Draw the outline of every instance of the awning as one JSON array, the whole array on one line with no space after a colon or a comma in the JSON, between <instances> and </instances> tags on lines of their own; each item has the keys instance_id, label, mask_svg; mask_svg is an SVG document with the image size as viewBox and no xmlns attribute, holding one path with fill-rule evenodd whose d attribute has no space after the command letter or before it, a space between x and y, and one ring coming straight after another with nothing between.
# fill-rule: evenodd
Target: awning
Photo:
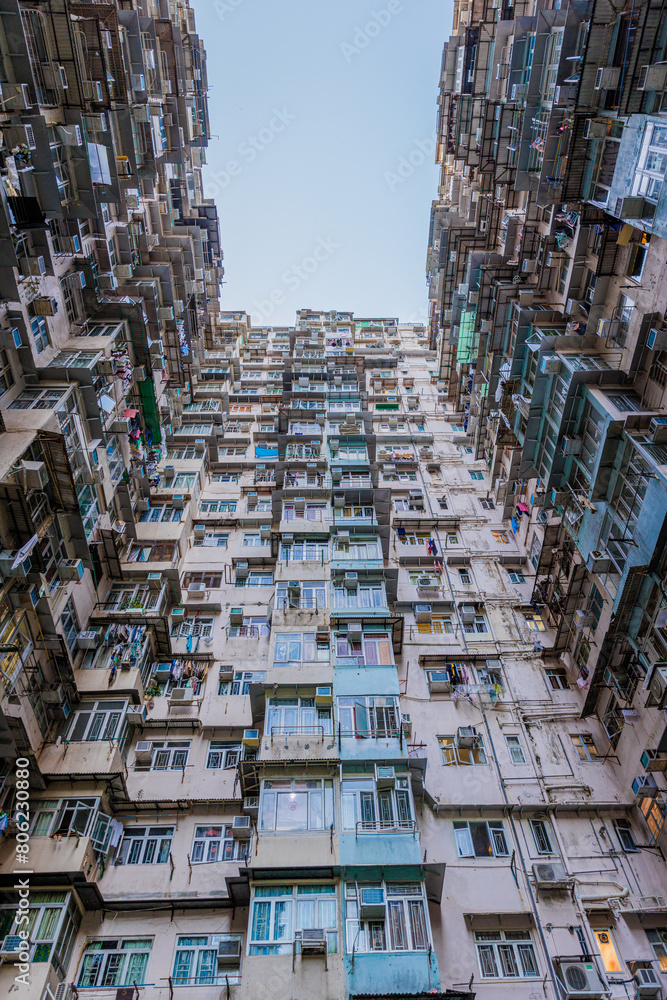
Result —
<instances>
[{"instance_id":1,"label":"awning","mask_svg":"<svg viewBox=\"0 0 667 1000\"><path fill-rule=\"evenodd\" d=\"M111 397L106 394L102 394L99 398L99 402L101 407L107 413L111 413L115 409L116 403Z\"/></svg>"},{"instance_id":2,"label":"awning","mask_svg":"<svg viewBox=\"0 0 667 1000\"><path fill-rule=\"evenodd\" d=\"M516 505L517 509L523 513L529 513L530 511L529 505L523 502L518 502Z\"/></svg>"},{"instance_id":3,"label":"awning","mask_svg":"<svg viewBox=\"0 0 667 1000\"><path fill-rule=\"evenodd\" d=\"M518 912L495 913L467 913L463 915L470 929L479 931L508 929L515 930L530 929L534 924L534 918L532 913L527 911L516 911Z\"/></svg>"},{"instance_id":4,"label":"awning","mask_svg":"<svg viewBox=\"0 0 667 1000\"><path fill-rule=\"evenodd\" d=\"M128 408L123 411L123 418L133 418L137 416L139 412L137 409L132 408Z\"/></svg>"}]
</instances>

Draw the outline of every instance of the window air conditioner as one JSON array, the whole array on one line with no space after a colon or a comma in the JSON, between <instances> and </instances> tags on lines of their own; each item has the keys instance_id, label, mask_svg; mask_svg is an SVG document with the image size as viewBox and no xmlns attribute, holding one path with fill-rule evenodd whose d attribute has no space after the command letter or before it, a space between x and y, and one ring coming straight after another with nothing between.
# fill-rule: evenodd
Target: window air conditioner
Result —
<instances>
[{"instance_id":1,"label":"window air conditioner","mask_svg":"<svg viewBox=\"0 0 667 1000\"><path fill-rule=\"evenodd\" d=\"M232 831L233 839L244 840L250 839L251 833L251 817L247 815L245 816L238 816L233 818Z\"/></svg>"},{"instance_id":2,"label":"window air conditioner","mask_svg":"<svg viewBox=\"0 0 667 1000\"><path fill-rule=\"evenodd\" d=\"M65 560L59 564L58 569L60 577L63 581L79 581L83 578L84 572L84 566L81 559L75 559L73 560Z\"/></svg>"},{"instance_id":3,"label":"window air conditioner","mask_svg":"<svg viewBox=\"0 0 667 1000\"><path fill-rule=\"evenodd\" d=\"M632 791L635 797L635 801L639 804L644 800L648 798L656 798L659 790L655 779L652 773L648 773L635 778L632 783Z\"/></svg>"},{"instance_id":4,"label":"window air conditioner","mask_svg":"<svg viewBox=\"0 0 667 1000\"><path fill-rule=\"evenodd\" d=\"M356 572L346 572L344 579L344 587L349 590L356 590L358 586L358 576Z\"/></svg>"},{"instance_id":5,"label":"window air conditioner","mask_svg":"<svg viewBox=\"0 0 667 1000\"><path fill-rule=\"evenodd\" d=\"M322 686L316 688L315 701L316 705L331 705L333 701L332 686Z\"/></svg>"},{"instance_id":6,"label":"window air conditioner","mask_svg":"<svg viewBox=\"0 0 667 1000\"><path fill-rule=\"evenodd\" d=\"M303 929L301 932L301 954L313 954L324 953L327 947L326 932L324 928L315 928L311 929Z\"/></svg>"},{"instance_id":7,"label":"window air conditioner","mask_svg":"<svg viewBox=\"0 0 667 1000\"><path fill-rule=\"evenodd\" d=\"M415 621L418 623L428 623L431 621L432 613L430 604L415 604L414 610L415 614Z\"/></svg>"},{"instance_id":8,"label":"window air conditioner","mask_svg":"<svg viewBox=\"0 0 667 1000\"><path fill-rule=\"evenodd\" d=\"M667 662L661 661L654 663L648 676L648 684L649 698L647 704L652 707L664 708L667 700Z\"/></svg>"},{"instance_id":9,"label":"window air conditioner","mask_svg":"<svg viewBox=\"0 0 667 1000\"><path fill-rule=\"evenodd\" d=\"M135 763L150 764L152 757L152 743L149 741L138 741L135 747Z\"/></svg>"},{"instance_id":10,"label":"window air conditioner","mask_svg":"<svg viewBox=\"0 0 667 1000\"><path fill-rule=\"evenodd\" d=\"M361 921L374 920L385 920L385 891L381 888L359 888L359 917Z\"/></svg>"},{"instance_id":11,"label":"window air conditioner","mask_svg":"<svg viewBox=\"0 0 667 1000\"><path fill-rule=\"evenodd\" d=\"M451 679L448 673L444 671L431 671L428 676L429 684L429 688L432 693L450 693L451 689Z\"/></svg>"},{"instance_id":12,"label":"window air conditioner","mask_svg":"<svg viewBox=\"0 0 667 1000\"><path fill-rule=\"evenodd\" d=\"M407 714L401 714L401 723L402 729L405 735L407 736L411 735L412 727L411 715Z\"/></svg>"},{"instance_id":13,"label":"window air conditioner","mask_svg":"<svg viewBox=\"0 0 667 1000\"><path fill-rule=\"evenodd\" d=\"M380 766L376 765L376 785L378 789L391 789L395 787L395 779L396 781L395 768L392 766Z\"/></svg>"},{"instance_id":14,"label":"window air conditioner","mask_svg":"<svg viewBox=\"0 0 667 1000\"><path fill-rule=\"evenodd\" d=\"M246 796L243 801L243 811L252 817L257 817L259 806L259 796Z\"/></svg>"},{"instance_id":15,"label":"window air conditioner","mask_svg":"<svg viewBox=\"0 0 667 1000\"><path fill-rule=\"evenodd\" d=\"M125 718L128 725L133 726L143 725L146 719L146 708L143 706L130 706L126 712Z\"/></svg>"},{"instance_id":16,"label":"window air conditioner","mask_svg":"<svg viewBox=\"0 0 667 1000\"><path fill-rule=\"evenodd\" d=\"M23 948L25 943L23 937L19 935L11 935L5 937L0 944L0 958L6 959L15 958L19 951ZM3 85L3 93L4 91L5 84Z\"/></svg>"},{"instance_id":17,"label":"window air conditioner","mask_svg":"<svg viewBox=\"0 0 667 1000\"><path fill-rule=\"evenodd\" d=\"M191 688L173 688L168 699L169 704L181 705L182 704L187 704L193 701L194 695L194 690Z\"/></svg>"},{"instance_id":18,"label":"window air conditioner","mask_svg":"<svg viewBox=\"0 0 667 1000\"><path fill-rule=\"evenodd\" d=\"M461 748L471 748L475 747L479 740L479 738L474 728L475 727L458 727L456 739L457 746Z\"/></svg>"},{"instance_id":19,"label":"window air conditioner","mask_svg":"<svg viewBox=\"0 0 667 1000\"><path fill-rule=\"evenodd\" d=\"M227 939L218 942L218 950L217 961L218 965L230 965L235 966L239 964L241 956L241 951L242 943L240 938L236 939Z\"/></svg>"},{"instance_id":20,"label":"window air conditioner","mask_svg":"<svg viewBox=\"0 0 667 1000\"><path fill-rule=\"evenodd\" d=\"M96 631L90 630L80 632L77 637L77 648L82 649L89 650L98 648L100 641L100 633Z\"/></svg>"},{"instance_id":21,"label":"window air conditioner","mask_svg":"<svg viewBox=\"0 0 667 1000\"><path fill-rule=\"evenodd\" d=\"M259 745L259 730L255 729L247 729L243 731L242 744L248 748L257 748Z\"/></svg>"}]
</instances>

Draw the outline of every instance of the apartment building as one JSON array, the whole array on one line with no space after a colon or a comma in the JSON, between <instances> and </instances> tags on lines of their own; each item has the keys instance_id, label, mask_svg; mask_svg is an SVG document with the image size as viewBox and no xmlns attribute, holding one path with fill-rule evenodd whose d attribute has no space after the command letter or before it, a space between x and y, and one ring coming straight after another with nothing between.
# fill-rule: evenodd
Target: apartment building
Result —
<instances>
[{"instance_id":1,"label":"apartment building","mask_svg":"<svg viewBox=\"0 0 667 1000\"><path fill-rule=\"evenodd\" d=\"M527 788L516 787L524 779L497 763L499 786L515 834L527 823L524 845L539 854L543 820L528 816L533 807L547 816L556 840L550 877L567 889L557 920L537 866L515 880L534 904L539 937L557 996L662 996L666 969L659 942L665 936L665 470L664 465L666 307L663 154L666 71L663 4L639 3L623 8L603 3L455 3L451 37L445 42L438 99L438 198L433 203L426 272L430 298L429 347L438 353L439 399L458 423L456 440L488 476L489 498L500 512L508 537L526 557L523 577L536 651L504 691L518 682L522 695L508 713L517 722L521 717L538 766ZM537 670L547 677L550 709L526 685ZM526 755L489 733L500 761L499 744L512 766ZM488 950L479 993L499 970ZM562 770L573 744L578 757L567 780ZM495 942L503 938L503 920L495 927Z\"/></svg>"},{"instance_id":2,"label":"apartment building","mask_svg":"<svg viewBox=\"0 0 667 1000\"><path fill-rule=\"evenodd\" d=\"M429 326L407 325L392 317L302 309L290 327L253 327L250 315L221 307L222 251L216 207L202 195L208 127L206 58L190 6L182 0L28 3L0 0L2 66L0 260L0 991L28 1000L246 1000L268 992L280 998L625 998L662 996L667 968L664 842L667 676L664 598L663 334L661 203L662 8L637 4L625 14L606 4L552 9L457 5L443 60L438 127L442 179L429 237Z\"/></svg>"}]
</instances>

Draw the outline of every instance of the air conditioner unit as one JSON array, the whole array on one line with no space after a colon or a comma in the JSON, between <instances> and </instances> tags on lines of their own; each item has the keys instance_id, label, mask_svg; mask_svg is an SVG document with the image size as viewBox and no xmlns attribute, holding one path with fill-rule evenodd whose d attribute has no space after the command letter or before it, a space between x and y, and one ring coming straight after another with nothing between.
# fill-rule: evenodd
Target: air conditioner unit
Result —
<instances>
[{"instance_id":1,"label":"air conditioner unit","mask_svg":"<svg viewBox=\"0 0 667 1000\"><path fill-rule=\"evenodd\" d=\"M81 559L76 559L72 560L65 560L58 565L58 570L60 577L63 581L80 581L83 577L85 568Z\"/></svg>"},{"instance_id":2,"label":"air conditioner unit","mask_svg":"<svg viewBox=\"0 0 667 1000\"><path fill-rule=\"evenodd\" d=\"M646 90L663 91L667 85L667 62L663 62L652 65L645 65L641 67L639 78L636 89L642 91Z\"/></svg>"},{"instance_id":3,"label":"air conditioner unit","mask_svg":"<svg viewBox=\"0 0 667 1000\"><path fill-rule=\"evenodd\" d=\"M565 989L567 1000L578 1000L578 998L587 998L591 999L609 995L609 990L602 981L593 962L582 962L573 963L567 962L559 963L560 977Z\"/></svg>"},{"instance_id":4,"label":"air conditioner unit","mask_svg":"<svg viewBox=\"0 0 667 1000\"><path fill-rule=\"evenodd\" d=\"M565 456L575 456L581 453L582 443L581 438L574 436L564 436L562 442L562 451Z\"/></svg>"},{"instance_id":5,"label":"air conditioner unit","mask_svg":"<svg viewBox=\"0 0 667 1000\"><path fill-rule=\"evenodd\" d=\"M416 623L428 623L431 621L432 613L432 609L430 604L415 604L414 609Z\"/></svg>"},{"instance_id":6,"label":"air conditioner unit","mask_svg":"<svg viewBox=\"0 0 667 1000\"><path fill-rule=\"evenodd\" d=\"M207 586L204 582L196 582L194 583L190 583L187 589L188 597L200 597L206 592Z\"/></svg>"},{"instance_id":7,"label":"air conditioner unit","mask_svg":"<svg viewBox=\"0 0 667 1000\"><path fill-rule=\"evenodd\" d=\"M295 581L293 580L288 582L288 592L293 595L299 595L301 591L301 585L300 581Z\"/></svg>"},{"instance_id":8,"label":"air conditioner unit","mask_svg":"<svg viewBox=\"0 0 667 1000\"><path fill-rule=\"evenodd\" d=\"M550 862L548 863L537 863L533 864L533 873L535 880L536 886L541 889L564 889L568 887L569 883L569 878L563 864L559 862Z\"/></svg>"},{"instance_id":9,"label":"air conditioner unit","mask_svg":"<svg viewBox=\"0 0 667 1000\"><path fill-rule=\"evenodd\" d=\"M648 436L653 443L663 443L667 442L667 417L658 417L652 419L649 426Z\"/></svg>"},{"instance_id":10,"label":"air conditioner unit","mask_svg":"<svg viewBox=\"0 0 667 1000\"><path fill-rule=\"evenodd\" d=\"M260 538L264 540L269 540L271 536L271 525L262 525L260 528Z\"/></svg>"},{"instance_id":11,"label":"air conditioner unit","mask_svg":"<svg viewBox=\"0 0 667 1000\"><path fill-rule=\"evenodd\" d=\"M218 946L218 950L217 961L218 965L226 965L237 966L240 962L242 947L242 943L240 938L236 939L230 939L219 941Z\"/></svg>"},{"instance_id":12,"label":"air conditioner unit","mask_svg":"<svg viewBox=\"0 0 667 1000\"><path fill-rule=\"evenodd\" d=\"M538 268L538 263L537 259L524 259L522 262L522 273L535 273Z\"/></svg>"},{"instance_id":13,"label":"air conditioner unit","mask_svg":"<svg viewBox=\"0 0 667 1000\"><path fill-rule=\"evenodd\" d=\"M605 120L587 119L584 126L583 137L586 139L598 139L603 138L606 136L608 128L608 122Z\"/></svg>"},{"instance_id":14,"label":"air conditioner unit","mask_svg":"<svg viewBox=\"0 0 667 1000\"><path fill-rule=\"evenodd\" d=\"M21 467L25 488L28 489L43 490L49 482L48 472L45 463L40 461L22 461Z\"/></svg>"},{"instance_id":15,"label":"air conditioner unit","mask_svg":"<svg viewBox=\"0 0 667 1000\"><path fill-rule=\"evenodd\" d=\"M355 572L346 572L344 578L344 587L349 590L356 590L358 586L358 574Z\"/></svg>"},{"instance_id":16,"label":"air conditioner unit","mask_svg":"<svg viewBox=\"0 0 667 1000\"><path fill-rule=\"evenodd\" d=\"M428 575L418 577L417 587L424 590L437 589L440 585L439 577Z\"/></svg>"},{"instance_id":17,"label":"air conditioner unit","mask_svg":"<svg viewBox=\"0 0 667 1000\"><path fill-rule=\"evenodd\" d=\"M243 623L243 608L230 608L230 625L235 626L241 626ZM238 572L238 565L237 567L237 574Z\"/></svg>"},{"instance_id":18,"label":"air conditioner unit","mask_svg":"<svg viewBox=\"0 0 667 1000\"><path fill-rule=\"evenodd\" d=\"M97 649L100 642L100 633L93 630L89 630L80 632L77 637L77 648L87 650Z\"/></svg>"},{"instance_id":19,"label":"air conditioner unit","mask_svg":"<svg viewBox=\"0 0 667 1000\"><path fill-rule=\"evenodd\" d=\"M192 702L194 698L194 688L173 688L170 693L168 700L170 704L188 704Z\"/></svg>"},{"instance_id":20,"label":"air conditioner unit","mask_svg":"<svg viewBox=\"0 0 667 1000\"><path fill-rule=\"evenodd\" d=\"M596 627L597 623L594 615L584 610L579 609L574 612L574 624L577 629L589 628L593 629Z\"/></svg>"},{"instance_id":21,"label":"air conditioner unit","mask_svg":"<svg viewBox=\"0 0 667 1000\"><path fill-rule=\"evenodd\" d=\"M331 705L333 701L333 691L332 687L327 685L328 686L321 686L316 688L315 701L316 705Z\"/></svg>"},{"instance_id":22,"label":"air conditioner unit","mask_svg":"<svg viewBox=\"0 0 667 1000\"><path fill-rule=\"evenodd\" d=\"M599 574L610 572L612 564L610 558L605 558L603 552L595 550L590 552L587 559L587 567L589 571Z\"/></svg>"},{"instance_id":23,"label":"air conditioner unit","mask_svg":"<svg viewBox=\"0 0 667 1000\"><path fill-rule=\"evenodd\" d=\"M194 538L199 540L204 539L206 532L206 525L195 525L193 530L194 534Z\"/></svg>"},{"instance_id":24,"label":"air conditioner unit","mask_svg":"<svg viewBox=\"0 0 667 1000\"><path fill-rule=\"evenodd\" d=\"M479 738L474 728L475 727L458 727L457 731L456 740L457 746L461 748L473 748L479 743Z\"/></svg>"},{"instance_id":25,"label":"air conditioner unit","mask_svg":"<svg viewBox=\"0 0 667 1000\"><path fill-rule=\"evenodd\" d=\"M125 718L129 726L130 725L141 725L145 722L147 713L145 706L130 706L126 712Z\"/></svg>"},{"instance_id":26,"label":"air conditioner unit","mask_svg":"<svg viewBox=\"0 0 667 1000\"><path fill-rule=\"evenodd\" d=\"M359 919L363 921L374 920L385 920L385 891L381 888L359 888Z\"/></svg>"},{"instance_id":27,"label":"air conditioner unit","mask_svg":"<svg viewBox=\"0 0 667 1000\"><path fill-rule=\"evenodd\" d=\"M635 778L632 783L632 791L635 797L636 802L640 803L647 798L656 798L659 791L656 781L652 773L648 773Z\"/></svg>"},{"instance_id":28,"label":"air conditioner unit","mask_svg":"<svg viewBox=\"0 0 667 1000\"><path fill-rule=\"evenodd\" d=\"M662 998L662 988L654 969L650 967L640 967L635 969L634 974L637 984L637 998L646 998L646 1000L650 998Z\"/></svg>"},{"instance_id":29,"label":"air conditioner unit","mask_svg":"<svg viewBox=\"0 0 667 1000\"><path fill-rule=\"evenodd\" d=\"M663 708L667 699L667 662L663 661L659 661L654 663L648 676L648 686L649 695L648 706L653 707Z\"/></svg>"},{"instance_id":30,"label":"air conditioner unit","mask_svg":"<svg viewBox=\"0 0 667 1000\"><path fill-rule=\"evenodd\" d=\"M251 836L251 817L248 815L235 817L233 818L232 831L233 839L242 840L248 840Z\"/></svg>"},{"instance_id":31,"label":"air conditioner unit","mask_svg":"<svg viewBox=\"0 0 667 1000\"><path fill-rule=\"evenodd\" d=\"M449 674L444 671L431 671L428 676L429 688L432 693L450 693L451 689L451 679Z\"/></svg>"},{"instance_id":32,"label":"air conditioner unit","mask_svg":"<svg viewBox=\"0 0 667 1000\"><path fill-rule=\"evenodd\" d=\"M333 501L333 505L335 509L343 509L345 505L345 497L341 495L335 495Z\"/></svg>"},{"instance_id":33,"label":"air conditioner unit","mask_svg":"<svg viewBox=\"0 0 667 1000\"><path fill-rule=\"evenodd\" d=\"M247 579L249 572L249 564L246 560L237 562L235 567L236 573L236 579ZM232 611L237 610L242 610L240 609L232 609Z\"/></svg>"},{"instance_id":34,"label":"air conditioner unit","mask_svg":"<svg viewBox=\"0 0 667 1000\"><path fill-rule=\"evenodd\" d=\"M112 433L116 433L129 434L132 430L132 422L130 418L120 418L113 420L109 426L109 431Z\"/></svg>"},{"instance_id":35,"label":"air conditioner unit","mask_svg":"<svg viewBox=\"0 0 667 1000\"><path fill-rule=\"evenodd\" d=\"M248 748L257 748L259 745L259 730L255 729L247 729L243 731L242 744Z\"/></svg>"},{"instance_id":36,"label":"air conditioner unit","mask_svg":"<svg viewBox=\"0 0 667 1000\"><path fill-rule=\"evenodd\" d=\"M138 741L135 747L135 763L150 764L152 759L152 743L149 741Z\"/></svg>"},{"instance_id":37,"label":"air conditioner unit","mask_svg":"<svg viewBox=\"0 0 667 1000\"><path fill-rule=\"evenodd\" d=\"M29 88L27 84L13 83L8 83L2 82L0 86L2 94L3 111L7 113L29 109L33 104L30 94Z\"/></svg>"},{"instance_id":38,"label":"air conditioner unit","mask_svg":"<svg viewBox=\"0 0 667 1000\"><path fill-rule=\"evenodd\" d=\"M620 79L621 67L599 67L596 74L594 89L607 89L614 90L618 87Z\"/></svg>"},{"instance_id":39,"label":"air conditioner unit","mask_svg":"<svg viewBox=\"0 0 667 1000\"><path fill-rule=\"evenodd\" d=\"M475 610L474 606L467 605L463 605L460 609L460 614L461 620L463 624L473 624L475 620Z\"/></svg>"},{"instance_id":40,"label":"air conditioner unit","mask_svg":"<svg viewBox=\"0 0 667 1000\"><path fill-rule=\"evenodd\" d=\"M395 787L396 775L394 766L382 766L376 765L376 785L378 789L391 789Z\"/></svg>"},{"instance_id":41,"label":"air conditioner unit","mask_svg":"<svg viewBox=\"0 0 667 1000\"><path fill-rule=\"evenodd\" d=\"M117 264L115 268L115 273L118 278L127 279L131 279L133 275L133 268L131 264Z\"/></svg>"},{"instance_id":42,"label":"air conditioner unit","mask_svg":"<svg viewBox=\"0 0 667 1000\"><path fill-rule=\"evenodd\" d=\"M303 929L301 932L301 954L321 954L325 952L327 945L326 929L314 928L312 929Z\"/></svg>"},{"instance_id":43,"label":"air conditioner unit","mask_svg":"<svg viewBox=\"0 0 667 1000\"><path fill-rule=\"evenodd\" d=\"M645 199L641 197L627 197L622 200L620 215L621 218L639 219L643 218L647 210Z\"/></svg>"},{"instance_id":44,"label":"air conditioner unit","mask_svg":"<svg viewBox=\"0 0 667 1000\"><path fill-rule=\"evenodd\" d=\"M185 620L185 609L181 607L182 608L173 608L171 611L171 621L177 622Z\"/></svg>"},{"instance_id":45,"label":"air conditioner unit","mask_svg":"<svg viewBox=\"0 0 667 1000\"><path fill-rule=\"evenodd\" d=\"M183 509L185 504L185 496L181 494L173 494L172 497L172 507L175 509Z\"/></svg>"},{"instance_id":46,"label":"air conditioner unit","mask_svg":"<svg viewBox=\"0 0 667 1000\"><path fill-rule=\"evenodd\" d=\"M545 357L547 356L541 358L540 369L543 374L559 374L561 367L561 362L559 358L555 357Z\"/></svg>"},{"instance_id":47,"label":"air conditioner unit","mask_svg":"<svg viewBox=\"0 0 667 1000\"><path fill-rule=\"evenodd\" d=\"M23 937L19 935L11 935L4 938L0 944L0 958L6 959L15 958L19 952L25 945L25 941Z\"/></svg>"},{"instance_id":48,"label":"air conditioner unit","mask_svg":"<svg viewBox=\"0 0 667 1000\"><path fill-rule=\"evenodd\" d=\"M412 729L412 722L410 714L401 714L401 725L403 732L406 736L410 736Z\"/></svg>"}]
</instances>

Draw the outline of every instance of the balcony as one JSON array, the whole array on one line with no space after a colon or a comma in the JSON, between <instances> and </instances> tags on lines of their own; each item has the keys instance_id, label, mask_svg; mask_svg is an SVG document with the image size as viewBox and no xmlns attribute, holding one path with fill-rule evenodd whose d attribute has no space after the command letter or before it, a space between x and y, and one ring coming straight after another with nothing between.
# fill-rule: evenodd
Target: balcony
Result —
<instances>
[{"instance_id":1,"label":"balcony","mask_svg":"<svg viewBox=\"0 0 667 1000\"><path fill-rule=\"evenodd\" d=\"M45 747L41 753L38 762L39 769L42 775L54 779L59 778L89 780L98 778L103 779L126 773L118 742L114 740L71 742L65 740L59 745L53 744Z\"/></svg>"},{"instance_id":2,"label":"balcony","mask_svg":"<svg viewBox=\"0 0 667 1000\"><path fill-rule=\"evenodd\" d=\"M87 880L93 880L97 872L97 863L90 836L71 835L62 837L32 836L30 840L30 852L29 857L32 874L31 880L38 884L41 875L60 876L64 875L77 880L82 876ZM11 838L0 843L0 882L6 876L11 876L14 880L16 867L15 840Z\"/></svg>"},{"instance_id":3,"label":"balcony","mask_svg":"<svg viewBox=\"0 0 667 1000\"><path fill-rule=\"evenodd\" d=\"M326 732L322 725L310 726L295 727L273 726L265 735L265 746L261 754L261 760L306 760L314 758L320 759L338 759L337 739L332 732Z\"/></svg>"}]
</instances>

